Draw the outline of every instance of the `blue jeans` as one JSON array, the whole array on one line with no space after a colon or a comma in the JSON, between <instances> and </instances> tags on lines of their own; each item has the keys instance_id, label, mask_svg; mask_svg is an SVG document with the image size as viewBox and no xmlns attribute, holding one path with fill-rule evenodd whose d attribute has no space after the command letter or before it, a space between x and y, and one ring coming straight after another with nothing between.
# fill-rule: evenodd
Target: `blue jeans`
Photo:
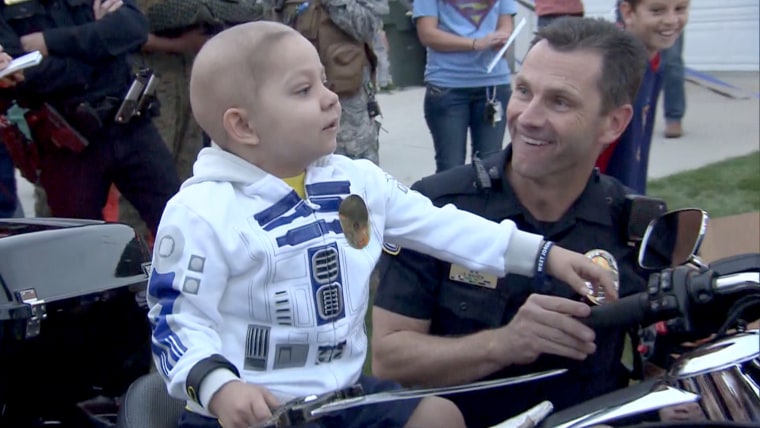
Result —
<instances>
[{"instance_id":1,"label":"blue jeans","mask_svg":"<svg viewBox=\"0 0 760 428\"><path fill-rule=\"evenodd\" d=\"M0 140L0 218L16 217L19 204L17 196L17 192L15 174L15 168L4 143Z\"/></svg>"},{"instance_id":2,"label":"blue jeans","mask_svg":"<svg viewBox=\"0 0 760 428\"><path fill-rule=\"evenodd\" d=\"M503 114L502 120L493 126L485 120L485 107L487 99L487 87L469 88L443 88L428 84L424 102L424 113L427 125L432 135L435 150L436 172L440 172L465 163L467 134L469 128L472 145L472 152L483 158L501 150L506 128L506 109L511 93L511 88L509 84L496 86L495 99L501 103ZM493 96L493 87L488 87L489 95Z\"/></svg>"},{"instance_id":3,"label":"blue jeans","mask_svg":"<svg viewBox=\"0 0 760 428\"><path fill-rule=\"evenodd\" d=\"M685 111L685 75L683 59L683 34L681 34L675 43L669 48L662 52L662 58L664 69L663 91L664 95L664 113L666 121L677 122L683 118Z\"/></svg>"}]
</instances>

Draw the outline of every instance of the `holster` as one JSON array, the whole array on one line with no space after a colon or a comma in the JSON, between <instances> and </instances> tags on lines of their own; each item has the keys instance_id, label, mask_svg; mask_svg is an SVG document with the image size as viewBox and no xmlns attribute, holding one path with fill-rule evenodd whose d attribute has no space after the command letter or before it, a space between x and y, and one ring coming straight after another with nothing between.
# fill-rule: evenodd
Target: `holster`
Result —
<instances>
[{"instance_id":1,"label":"holster","mask_svg":"<svg viewBox=\"0 0 760 428\"><path fill-rule=\"evenodd\" d=\"M53 107L49 103L44 103L38 108L30 110L24 115L28 123L34 140L41 144L48 142L59 148L65 148L74 152L79 153L89 145L89 141L75 128Z\"/></svg>"}]
</instances>

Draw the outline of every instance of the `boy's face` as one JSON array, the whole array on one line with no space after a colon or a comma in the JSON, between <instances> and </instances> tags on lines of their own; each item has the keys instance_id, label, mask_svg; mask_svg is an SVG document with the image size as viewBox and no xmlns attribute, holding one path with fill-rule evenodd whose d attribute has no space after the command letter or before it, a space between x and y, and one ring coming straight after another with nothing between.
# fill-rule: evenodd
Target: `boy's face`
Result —
<instances>
[{"instance_id":1,"label":"boy's face","mask_svg":"<svg viewBox=\"0 0 760 428\"><path fill-rule=\"evenodd\" d=\"M623 1L620 7L621 15L625 23L626 29L631 32L643 42L648 51L652 54L671 47L680 35L688 20L690 0L640 0L634 9L628 1Z\"/></svg>"},{"instance_id":2,"label":"boy's face","mask_svg":"<svg viewBox=\"0 0 760 428\"><path fill-rule=\"evenodd\" d=\"M269 172L281 177L294 176L300 173L310 164L319 158L333 152L336 147L336 139L341 111L337 95L325 87L325 76L323 67L316 51L310 42L295 33L279 41L260 80L260 87L256 96L251 123L259 139L257 164Z\"/></svg>"}]
</instances>

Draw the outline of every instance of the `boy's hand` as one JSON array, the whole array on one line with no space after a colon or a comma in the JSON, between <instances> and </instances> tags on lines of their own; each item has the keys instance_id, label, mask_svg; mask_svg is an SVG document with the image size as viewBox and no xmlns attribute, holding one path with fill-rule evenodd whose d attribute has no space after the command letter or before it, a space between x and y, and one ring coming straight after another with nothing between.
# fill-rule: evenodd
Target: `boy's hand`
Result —
<instances>
[{"instance_id":1,"label":"boy's hand","mask_svg":"<svg viewBox=\"0 0 760 428\"><path fill-rule=\"evenodd\" d=\"M224 428L249 428L271 417L271 409L280 406L279 402L267 389L262 386L247 384L241 381L233 381L227 383L213 395L208 405L209 411L217 417Z\"/></svg>"},{"instance_id":2,"label":"boy's hand","mask_svg":"<svg viewBox=\"0 0 760 428\"><path fill-rule=\"evenodd\" d=\"M551 248L548 255L546 270L548 274L555 278L565 282L571 286L574 290L584 296L590 293L585 282L589 282L596 288L599 284L603 287L606 299L613 300L618 298L617 291L615 285L614 276L612 272L594 263L585 256L554 245Z\"/></svg>"}]
</instances>

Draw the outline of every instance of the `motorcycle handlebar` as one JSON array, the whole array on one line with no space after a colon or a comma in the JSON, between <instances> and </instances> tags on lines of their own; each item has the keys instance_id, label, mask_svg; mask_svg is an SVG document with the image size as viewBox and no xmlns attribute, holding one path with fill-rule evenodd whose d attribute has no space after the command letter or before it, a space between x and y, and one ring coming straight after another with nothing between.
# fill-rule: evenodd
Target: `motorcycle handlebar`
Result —
<instances>
[{"instance_id":1,"label":"motorcycle handlebar","mask_svg":"<svg viewBox=\"0 0 760 428\"><path fill-rule=\"evenodd\" d=\"M745 258L746 270L743 271L734 270L721 276L713 270L698 271L689 266L681 266L671 269L666 269L650 276L648 290L624 297L616 301L608 301L601 305L592 308L590 316L580 321L592 328L629 327L640 325L650 325L658 321L664 321L679 317L683 319L682 325L685 331L691 330L693 326L692 319L697 316L697 309L712 302L718 296L732 300L734 295L737 299L748 292L760 292L760 266L753 264L758 258Z\"/></svg>"},{"instance_id":2,"label":"motorcycle handlebar","mask_svg":"<svg viewBox=\"0 0 760 428\"><path fill-rule=\"evenodd\" d=\"M654 319L650 320L652 314L649 310L649 304L646 292L643 292L624 297L616 301L608 301L600 306L592 307L590 316L581 320L584 324L594 329L635 325L638 324L648 324L655 321Z\"/></svg>"}]
</instances>

